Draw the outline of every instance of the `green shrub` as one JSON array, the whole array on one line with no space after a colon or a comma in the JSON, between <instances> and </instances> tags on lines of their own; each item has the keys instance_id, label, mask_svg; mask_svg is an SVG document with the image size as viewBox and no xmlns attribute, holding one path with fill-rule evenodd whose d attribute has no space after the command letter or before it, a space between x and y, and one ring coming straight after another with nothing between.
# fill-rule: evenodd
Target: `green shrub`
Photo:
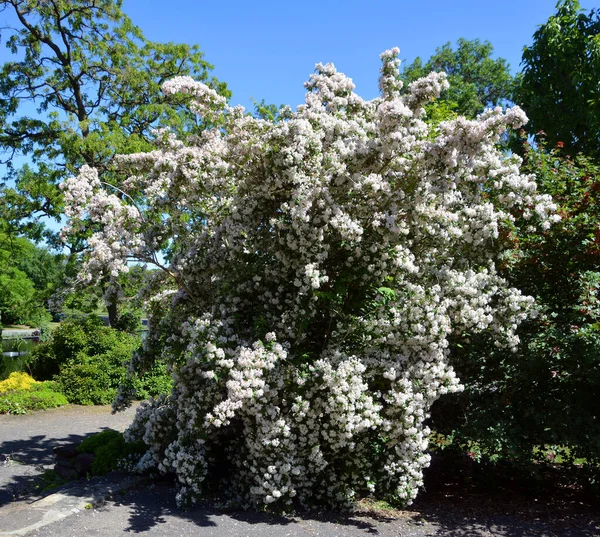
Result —
<instances>
[{"instance_id":1,"label":"green shrub","mask_svg":"<svg viewBox=\"0 0 600 537\"><path fill-rule=\"evenodd\" d=\"M86 363L80 363L70 362L64 366L59 375L56 376L56 382L60 391L65 394L71 403L83 405L103 405L112 403L121 377L124 373L124 368L115 367L106 360L101 357L94 357Z\"/></svg>"},{"instance_id":2,"label":"green shrub","mask_svg":"<svg viewBox=\"0 0 600 537\"><path fill-rule=\"evenodd\" d=\"M173 386L173 381L171 375L167 373L166 364L163 362L154 362L150 370L145 373L140 379L136 379L133 386L139 399L147 399L161 395L162 394L169 394Z\"/></svg>"},{"instance_id":3,"label":"green shrub","mask_svg":"<svg viewBox=\"0 0 600 537\"><path fill-rule=\"evenodd\" d=\"M49 343L52 349L54 356L61 362L65 362L76 357L79 353L83 352L87 353L89 345L89 341L96 339L103 326L102 322L97 316L90 316L80 319L67 319L54 331L52 339Z\"/></svg>"},{"instance_id":4,"label":"green shrub","mask_svg":"<svg viewBox=\"0 0 600 537\"><path fill-rule=\"evenodd\" d=\"M53 378L53 376L59 372L59 361L55 355L51 344L47 341L45 342L41 342L30 351L26 358L26 365L28 369L36 379L43 380L48 380Z\"/></svg>"},{"instance_id":5,"label":"green shrub","mask_svg":"<svg viewBox=\"0 0 600 537\"><path fill-rule=\"evenodd\" d=\"M144 446L139 444L126 443L121 432L110 429L108 429L87 438L78 446L77 451L80 453L95 453L95 459L92 466L92 473L95 475L103 475L118 468L119 461L133 454L138 454L144 451Z\"/></svg>"},{"instance_id":6,"label":"green shrub","mask_svg":"<svg viewBox=\"0 0 600 537\"><path fill-rule=\"evenodd\" d=\"M28 365L35 379L48 380L60 372L61 366L69 360L74 359L79 353L87 351L89 339L94 339L102 324L96 316L83 319L69 319L63 322L52 334L51 339L36 346L32 351L28 359Z\"/></svg>"},{"instance_id":7,"label":"green shrub","mask_svg":"<svg viewBox=\"0 0 600 537\"><path fill-rule=\"evenodd\" d=\"M516 218L514 230L507 239L514 241L514 249L506 264L504 275L514 286L535 297L540 316L522 324L519 333L521 344L516 354L496 347L488 335L464 337L454 345L452 356L454 366L466 390L462 393L443 397L432 407L432 428L453 440L458 447L477 445L483 454L492 458L528 463L537 458L551 460L561 451L563 464L584 461L586 469L597 474L600 464L600 258L600 166L582 156L572 159L561 157L557 150L541 146L537 148L526 147L523 171L535 173L540 192L551 194L559 206L561 221L544 231L532 231L523 216Z\"/></svg>"},{"instance_id":8,"label":"green shrub","mask_svg":"<svg viewBox=\"0 0 600 537\"><path fill-rule=\"evenodd\" d=\"M102 431L85 438L77 448L78 453L95 453L101 447L112 442L119 442L122 440L124 442L122 433L112 429L106 429Z\"/></svg>"},{"instance_id":9,"label":"green shrub","mask_svg":"<svg viewBox=\"0 0 600 537\"><path fill-rule=\"evenodd\" d=\"M60 391L65 394L71 403L86 405L110 404L115 397L120 384L126 382L129 388L137 393L137 397L142 399L169 392L172 386L172 382L163 363L156 363L143 377L126 378L126 365L140 342L140 337L105 326L97 316L67 319L54 332L50 341L38 345L33 351L27 364L36 379L55 379Z\"/></svg>"},{"instance_id":10,"label":"green shrub","mask_svg":"<svg viewBox=\"0 0 600 537\"><path fill-rule=\"evenodd\" d=\"M141 330L142 326L140 318L140 314L135 312L124 312L118 319L116 324L114 328L120 331L126 332L131 334L135 334Z\"/></svg>"},{"instance_id":11,"label":"green shrub","mask_svg":"<svg viewBox=\"0 0 600 537\"><path fill-rule=\"evenodd\" d=\"M29 313L27 317L23 319L23 324L36 328L40 329L43 335L47 335L49 328L49 323L51 322L52 316L48 311L41 307Z\"/></svg>"},{"instance_id":12,"label":"green shrub","mask_svg":"<svg viewBox=\"0 0 600 537\"><path fill-rule=\"evenodd\" d=\"M24 414L30 410L39 410L58 407L68 404L68 400L63 394L56 391L56 384L52 382L45 382L32 385L28 390L16 390L10 391L0 394L0 414L4 413L15 414Z\"/></svg>"}]
</instances>

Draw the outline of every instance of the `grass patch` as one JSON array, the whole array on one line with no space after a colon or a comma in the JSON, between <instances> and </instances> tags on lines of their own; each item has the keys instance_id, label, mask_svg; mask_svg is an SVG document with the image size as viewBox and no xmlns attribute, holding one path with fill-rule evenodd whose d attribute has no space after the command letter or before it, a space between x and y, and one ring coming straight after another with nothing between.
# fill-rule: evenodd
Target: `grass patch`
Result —
<instances>
[{"instance_id":1,"label":"grass patch","mask_svg":"<svg viewBox=\"0 0 600 537\"><path fill-rule=\"evenodd\" d=\"M40 477L38 483L36 484L36 488L38 492L46 492L56 488L65 484L67 481L60 477L54 469L50 469L45 471Z\"/></svg>"},{"instance_id":2,"label":"grass patch","mask_svg":"<svg viewBox=\"0 0 600 537\"><path fill-rule=\"evenodd\" d=\"M401 518L414 517L415 513L407 511L384 500L369 497L360 499L356 503L354 510L357 515L366 516L376 518L383 518L387 519L391 518L396 519Z\"/></svg>"}]
</instances>

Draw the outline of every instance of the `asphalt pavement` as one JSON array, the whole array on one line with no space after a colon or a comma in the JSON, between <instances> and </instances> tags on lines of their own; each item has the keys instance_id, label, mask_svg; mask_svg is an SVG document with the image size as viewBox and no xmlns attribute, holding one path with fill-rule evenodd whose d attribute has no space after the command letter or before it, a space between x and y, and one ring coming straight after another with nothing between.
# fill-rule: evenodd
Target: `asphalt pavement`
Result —
<instances>
[{"instance_id":1,"label":"asphalt pavement","mask_svg":"<svg viewBox=\"0 0 600 537\"><path fill-rule=\"evenodd\" d=\"M478 497L456 500L446 495L422 495L414 507L405 511L395 511L367 506L354 513L334 513L330 512L283 516L252 512L224 510L214 503L206 502L185 511L176 507L174 486L170 482L117 474L89 480L83 479L44 493L36 492L34 486L43 470L53 466L53 447L58 444L77 443L87 436L105 428L123 430L131 421L135 409L112 416L108 407L69 407L37 412L22 416L0 416L0 537L30 536L45 537L109 537L139 534L150 537L197 537L220 536L232 537L321 536L402 536L411 537L434 536L465 537L495 536L516 537L598 537L600 533L600 515L570 506L566 515L556 516L560 506L545 505L536 510L520 509L516 502L503 503Z\"/></svg>"}]
</instances>

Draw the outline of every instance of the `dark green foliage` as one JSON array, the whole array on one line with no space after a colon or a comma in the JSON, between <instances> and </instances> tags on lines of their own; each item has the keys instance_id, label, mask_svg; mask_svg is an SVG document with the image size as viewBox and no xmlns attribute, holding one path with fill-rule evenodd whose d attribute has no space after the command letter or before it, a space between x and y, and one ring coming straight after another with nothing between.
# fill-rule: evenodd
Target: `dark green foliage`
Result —
<instances>
[{"instance_id":1,"label":"dark green foliage","mask_svg":"<svg viewBox=\"0 0 600 537\"><path fill-rule=\"evenodd\" d=\"M165 362L159 361L155 361L149 371L143 375L141 379L134 379L133 386L139 399L146 399L157 396L161 394L169 394L173 386L173 381L171 376L167 371Z\"/></svg>"},{"instance_id":2,"label":"dark green foliage","mask_svg":"<svg viewBox=\"0 0 600 537\"><path fill-rule=\"evenodd\" d=\"M40 477L38 482L35 485L35 489L41 493L47 492L51 490L55 489L63 485L68 481L60 477L54 469L48 469L43 472Z\"/></svg>"},{"instance_id":3,"label":"dark green foliage","mask_svg":"<svg viewBox=\"0 0 600 537\"><path fill-rule=\"evenodd\" d=\"M24 321L34 309L35 291L33 284L27 277L25 273L17 268L8 264L9 263L0 263L0 324L6 325L11 324L15 324Z\"/></svg>"},{"instance_id":4,"label":"dark green foliage","mask_svg":"<svg viewBox=\"0 0 600 537\"><path fill-rule=\"evenodd\" d=\"M55 383L51 382L44 382L39 384L35 384L30 388L26 390L15 390L0 394L0 414L4 413L15 414L24 414L31 410L40 410L62 406L68 404L68 400L63 394L59 392Z\"/></svg>"},{"instance_id":5,"label":"dark green foliage","mask_svg":"<svg viewBox=\"0 0 600 537\"><path fill-rule=\"evenodd\" d=\"M64 256L50 252L47 248L40 247L25 239L20 238L11 240L15 265L26 274L33 284L40 297L45 300L49 298L56 288L61 284L65 266Z\"/></svg>"},{"instance_id":6,"label":"dark green foliage","mask_svg":"<svg viewBox=\"0 0 600 537\"><path fill-rule=\"evenodd\" d=\"M122 433L111 429L108 429L87 438L78 446L77 451L80 453L95 453L95 458L92 467L92 471L94 475L103 475L118 468L119 461L131 455L142 453L145 449L144 445L127 443L124 439Z\"/></svg>"},{"instance_id":7,"label":"dark green foliage","mask_svg":"<svg viewBox=\"0 0 600 537\"><path fill-rule=\"evenodd\" d=\"M462 394L441 399L433 410L433 426L437 431L453 436L458 445L476 445L485 455L527 462L535 456L552 460L560 456L564 462L586 462L591 468L600 463L600 211L600 167L583 157L572 160L561 157L558 150L542 146L538 150L525 145L525 171L536 174L540 190L552 195L560 207L561 221L546 231L531 231L527 220L516 214L515 228L506 239L514 242L513 258L507 260L505 274L512 284L536 298L541 316L524 324L520 330L521 346L516 354L497 349L487 337L471 338L467 336L456 342L454 353L455 366L466 388Z\"/></svg>"},{"instance_id":8,"label":"dark green foliage","mask_svg":"<svg viewBox=\"0 0 600 537\"><path fill-rule=\"evenodd\" d=\"M108 443L115 441L121 441L123 437L122 433L112 429L108 429L92 435L83 440L76 450L80 453L95 453L99 448Z\"/></svg>"},{"instance_id":9,"label":"dark green foliage","mask_svg":"<svg viewBox=\"0 0 600 537\"><path fill-rule=\"evenodd\" d=\"M424 64L418 56L413 63L404 67L401 74L405 86L433 71L444 71L448 76L450 87L442 96L442 100L437 102L436 107L441 107L440 103L445 103L450 110L459 115L473 118L487 107L502 105L512 95L514 80L510 73L509 65L504 58L492 59L493 47L488 41L482 42L477 39L471 41L462 38L458 40L455 51L449 42L437 49L434 55Z\"/></svg>"},{"instance_id":10,"label":"dark green foliage","mask_svg":"<svg viewBox=\"0 0 600 537\"><path fill-rule=\"evenodd\" d=\"M71 403L83 405L102 405L111 404L116 395L118 386L124 374L123 362L114 359L116 355L105 354L85 358L85 363L70 362L64 365L59 374L55 377L60 391L65 394Z\"/></svg>"},{"instance_id":11,"label":"dark green foliage","mask_svg":"<svg viewBox=\"0 0 600 537\"><path fill-rule=\"evenodd\" d=\"M532 136L543 130L545 139L553 147L560 142L564 144L563 154L575 155L580 152L597 159L600 155L600 68L600 11L596 9L588 13L582 11L578 0L561 0L557 5L557 11L534 33L532 46L524 48L522 63L523 71L513 100L525 109L530 121L525 127Z\"/></svg>"},{"instance_id":12,"label":"dark green foliage","mask_svg":"<svg viewBox=\"0 0 600 537\"><path fill-rule=\"evenodd\" d=\"M29 366L35 378L40 380L49 379L60 372L63 365L70 361L75 361L79 355L85 356L100 354L110 350L118 343L119 337L104 326L101 320L96 316L89 316L77 319L69 319L64 322L53 332L51 340L36 347L31 353L29 360Z\"/></svg>"},{"instance_id":13,"label":"dark green foliage","mask_svg":"<svg viewBox=\"0 0 600 537\"><path fill-rule=\"evenodd\" d=\"M140 337L105 326L96 315L82 318L65 320L53 333L51 340L46 343L41 343L32 351L29 363L33 376L38 379L55 378L60 391L65 394L71 403L87 405L112 403L120 384L126 382L137 394L139 398L146 398L171 391L172 381L163 363L156 363L150 371L140 378L126 378L126 366L133 353L140 346Z\"/></svg>"},{"instance_id":14,"label":"dark green foliage","mask_svg":"<svg viewBox=\"0 0 600 537\"><path fill-rule=\"evenodd\" d=\"M142 327L140 319L140 315L133 312L126 312L119 316L113 328L117 330L129 333L134 334L140 331Z\"/></svg>"}]
</instances>

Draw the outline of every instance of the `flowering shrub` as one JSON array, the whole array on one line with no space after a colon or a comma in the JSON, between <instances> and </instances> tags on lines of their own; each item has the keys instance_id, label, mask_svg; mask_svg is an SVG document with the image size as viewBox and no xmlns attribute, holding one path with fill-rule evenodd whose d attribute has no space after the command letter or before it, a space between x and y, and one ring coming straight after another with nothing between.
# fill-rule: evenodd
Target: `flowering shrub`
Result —
<instances>
[{"instance_id":1,"label":"flowering shrub","mask_svg":"<svg viewBox=\"0 0 600 537\"><path fill-rule=\"evenodd\" d=\"M444 74L434 73L413 83L404 91L398 77L398 48L382 53L381 97L367 102L354 93L352 81L330 65L319 64L307 83L306 101L294 112L285 108L275 122L252 117L240 107L231 108L209 87L182 76L163 85L164 93L184 92L194 96L194 109L206 126L202 134L184 142L162 131L155 152L120 157L117 162L125 178L117 188L103 188L94 169L87 167L63 185L70 223L66 233L94 221L84 276L90 282L101 273L117 277L131 257L159 266L143 290L150 328L143 350L132 357L131 372L145 369L159 356L171 365L175 386L171 395L143 404L125 437L129 442L143 440L149 448L136 467L175 473L180 483L179 502L196 500L206 486L219 486L232 500L244 505L324 502L340 506L365 493L411 502L422 484L422 469L428 464L426 419L433 400L462 387L448 363L448 337L464 330L489 330L496 334L497 345L513 348L519 343L514 332L533 300L507 285L495 268L506 246L500 231L516 209L543 226L549 226L554 208L549 196L538 195L532 177L519 174L519 157L504 158L494 147L507 125L515 127L527 120L520 109L488 111L473 122L462 118L432 126L425 123L424 106L448 86ZM118 409L128 403L125 389L114 405Z\"/></svg>"},{"instance_id":2,"label":"flowering shrub","mask_svg":"<svg viewBox=\"0 0 600 537\"><path fill-rule=\"evenodd\" d=\"M2 393L14 390L27 390L31 388L31 387L38 382L29 375L25 373L18 372L14 372L9 375L7 379L0 381L0 393Z\"/></svg>"}]
</instances>

